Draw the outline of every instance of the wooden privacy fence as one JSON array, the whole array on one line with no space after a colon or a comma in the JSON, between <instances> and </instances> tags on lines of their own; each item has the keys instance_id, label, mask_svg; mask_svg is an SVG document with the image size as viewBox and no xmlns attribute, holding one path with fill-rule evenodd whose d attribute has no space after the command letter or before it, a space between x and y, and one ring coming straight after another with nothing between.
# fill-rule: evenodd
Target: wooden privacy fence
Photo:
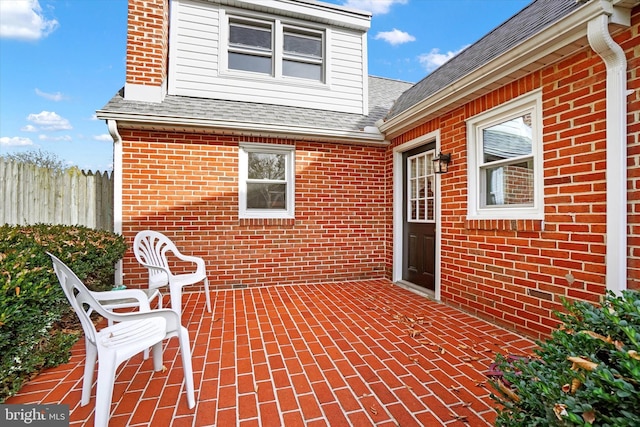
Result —
<instances>
[{"instance_id":1,"label":"wooden privacy fence","mask_svg":"<svg viewBox=\"0 0 640 427\"><path fill-rule=\"evenodd\" d=\"M73 225L82 225L96 229L113 231L113 174L85 172L73 167L63 172L24 163L11 161L0 158L0 193L2 197L0 204L0 224L27 225L39 223Z\"/></svg>"}]
</instances>

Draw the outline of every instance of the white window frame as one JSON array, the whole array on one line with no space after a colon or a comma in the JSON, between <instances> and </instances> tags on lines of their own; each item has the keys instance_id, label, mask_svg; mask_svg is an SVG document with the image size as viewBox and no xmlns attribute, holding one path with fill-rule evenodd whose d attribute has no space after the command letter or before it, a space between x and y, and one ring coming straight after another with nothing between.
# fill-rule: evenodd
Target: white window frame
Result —
<instances>
[{"instance_id":1,"label":"white window frame","mask_svg":"<svg viewBox=\"0 0 640 427\"><path fill-rule=\"evenodd\" d=\"M240 75L257 79L264 78L284 80L314 84L326 85L328 73L327 46L329 37L327 28L319 28L262 16L249 16L242 14L224 13L223 26L221 48L222 57L221 63L222 67L221 72L230 75ZM272 30L272 49L271 56L273 63L271 74L230 68L228 62L229 51L242 53L241 50L230 48L230 24L239 22L249 25L253 24L257 27L265 27L270 26ZM285 54L284 49L284 33L295 33L311 35L315 34L320 38L322 46L322 57L318 60L308 56L296 56ZM317 64L321 66L320 79L283 75L283 61L295 59L302 63ZM251 54L250 49L245 49L244 53Z\"/></svg>"},{"instance_id":2,"label":"white window frame","mask_svg":"<svg viewBox=\"0 0 640 427\"><path fill-rule=\"evenodd\" d=\"M242 143L239 147L239 218L259 218L270 219L274 218L287 219L295 219L295 147L286 145L262 144ZM286 191L286 205L285 209L251 209L247 208L248 159L250 152L285 155L286 163L285 169Z\"/></svg>"},{"instance_id":3,"label":"white window frame","mask_svg":"<svg viewBox=\"0 0 640 427\"><path fill-rule=\"evenodd\" d=\"M542 95L540 90L536 90L471 118L467 120L468 185L468 219L544 219L543 168L542 127ZM483 150L482 131L487 128L530 113L531 114L532 128L532 153L534 184L533 205L507 205L483 206L482 200L487 200L481 174L481 169L483 165Z\"/></svg>"}]
</instances>

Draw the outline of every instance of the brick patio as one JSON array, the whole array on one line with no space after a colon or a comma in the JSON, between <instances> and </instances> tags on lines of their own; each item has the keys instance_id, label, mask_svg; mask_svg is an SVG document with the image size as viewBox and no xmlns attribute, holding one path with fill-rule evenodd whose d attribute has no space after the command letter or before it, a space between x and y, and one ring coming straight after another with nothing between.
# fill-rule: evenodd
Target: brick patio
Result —
<instances>
[{"instance_id":1,"label":"brick patio","mask_svg":"<svg viewBox=\"0 0 640 427\"><path fill-rule=\"evenodd\" d=\"M282 286L220 291L212 293L213 313L206 313L203 293L185 293L183 321L191 334L197 406L188 410L182 384L183 373L175 339L169 340L164 355L165 372L153 372L151 359L143 362L141 354L119 367L114 392L110 426L349 426L386 426L491 425L496 416L485 373L496 353L527 354L534 346L532 341L460 311L417 295L386 280L369 280L356 282ZM63 403L71 405L71 426L93 425L95 385L90 405L79 407L85 343L82 339L73 349L70 362L40 374L6 403Z\"/></svg>"}]
</instances>

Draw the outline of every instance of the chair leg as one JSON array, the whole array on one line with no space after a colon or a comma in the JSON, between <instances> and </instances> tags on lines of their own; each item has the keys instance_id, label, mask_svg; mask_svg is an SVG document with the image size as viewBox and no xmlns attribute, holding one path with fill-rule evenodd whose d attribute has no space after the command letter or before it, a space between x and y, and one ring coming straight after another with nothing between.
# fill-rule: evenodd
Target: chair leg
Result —
<instances>
[{"instance_id":1,"label":"chair leg","mask_svg":"<svg viewBox=\"0 0 640 427\"><path fill-rule=\"evenodd\" d=\"M163 356L162 341L161 341L157 343L152 347L153 353L153 357L154 371L158 371L162 370L163 360ZM148 352L148 349L144 350Z\"/></svg>"},{"instance_id":2,"label":"chair leg","mask_svg":"<svg viewBox=\"0 0 640 427\"><path fill-rule=\"evenodd\" d=\"M189 344L189 338L188 331L185 327L181 327L178 336L183 365L184 376L187 395L188 406L191 410L195 405L194 385L191 355L191 352Z\"/></svg>"},{"instance_id":3,"label":"chair leg","mask_svg":"<svg viewBox=\"0 0 640 427\"><path fill-rule=\"evenodd\" d=\"M210 293L209 288L208 279L209 278L205 277L204 282L205 293L206 299L206 303L208 312L211 313L212 311L210 297Z\"/></svg>"},{"instance_id":4,"label":"chair leg","mask_svg":"<svg viewBox=\"0 0 640 427\"><path fill-rule=\"evenodd\" d=\"M178 314L179 318L181 318L181 303L182 305L181 286L176 286L170 285L170 291L171 309Z\"/></svg>"},{"instance_id":5,"label":"chair leg","mask_svg":"<svg viewBox=\"0 0 640 427\"><path fill-rule=\"evenodd\" d=\"M95 346L89 340L85 338L86 360L84 370L81 401L81 406L84 406L88 404L90 400L91 390L93 384L94 372L96 363L97 355L97 350Z\"/></svg>"},{"instance_id":6,"label":"chair leg","mask_svg":"<svg viewBox=\"0 0 640 427\"><path fill-rule=\"evenodd\" d=\"M107 427L109 419L115 378L115 374L118 364L113 354L105 352L105 354L102 354L99 361L95 412L95 427Z\"/></svg>"}]
</instances>

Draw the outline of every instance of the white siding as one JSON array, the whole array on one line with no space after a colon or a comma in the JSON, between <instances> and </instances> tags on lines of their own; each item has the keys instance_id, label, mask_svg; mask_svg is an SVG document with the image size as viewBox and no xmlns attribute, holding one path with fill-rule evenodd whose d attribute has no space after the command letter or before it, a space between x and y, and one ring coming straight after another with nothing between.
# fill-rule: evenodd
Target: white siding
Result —
<instances>
[{"instance_id":1,"label":"white siding","mask_svg":"<svg viewBox=\"0 0 640 427\"><path fill-rule=\"evenodd\" d=\"M362 31L333 27L327 29L327 39L326 67L328 74L325 84L301 79L277 78L250 73L230 72L224 69L226 59L220 57L223 50L220 34L227 32L223 29L225 12L219 5L188 0L181 0L173 3L170 40L169 79L168 93L177 95L284 105L360 114L367 113L363 111L366 86L363 82L364 71L364 49Z\"/></svg>"}]
</instances>

